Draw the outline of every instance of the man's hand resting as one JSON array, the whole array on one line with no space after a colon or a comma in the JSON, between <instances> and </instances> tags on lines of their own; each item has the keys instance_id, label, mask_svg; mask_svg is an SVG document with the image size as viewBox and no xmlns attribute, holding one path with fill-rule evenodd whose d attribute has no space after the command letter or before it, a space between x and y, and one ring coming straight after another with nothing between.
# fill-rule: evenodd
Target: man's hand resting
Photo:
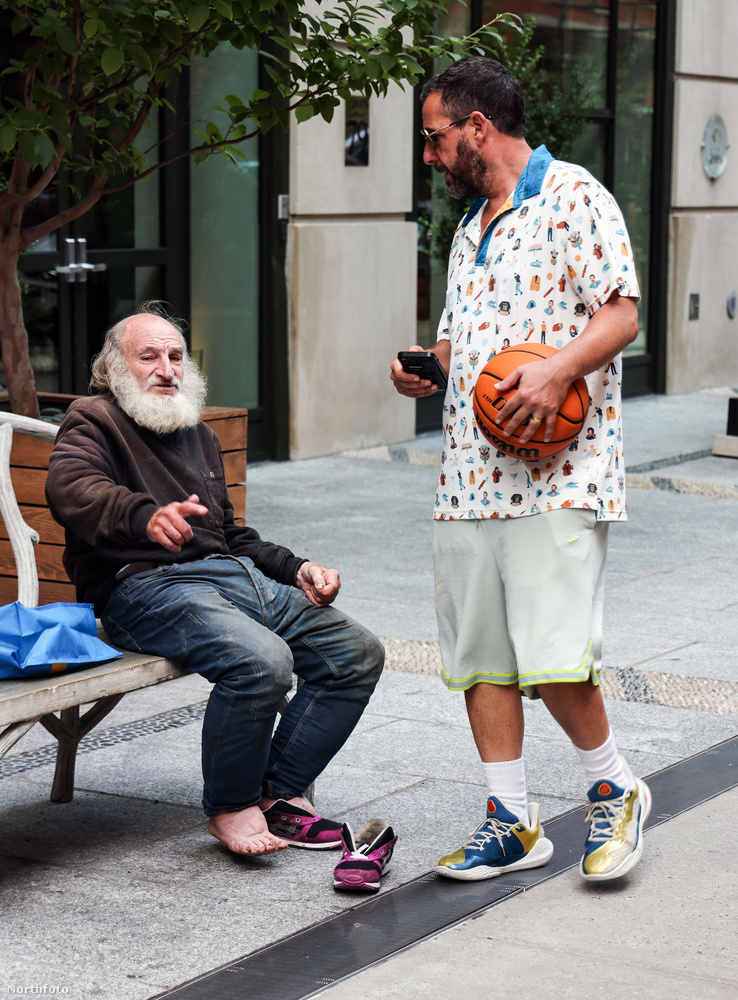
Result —
<instances>
[{"instance_id":1,"label":"man's hand resting","mask_svg":"<svg viewBox=\"0 0 738 1000\"><path fill-rule=\"evenodd\" d=\"M151 518L147 526L147 535L150 540L161 545L170 552L179 552L185 543L192 539L193 533L191 526L187 523L186 518L194 516L203 516L208 513L208 509L199 503L199 497L193 494L184 502L173 502L157 510Z\"/></svg>"},{"instance_id":2,"label":"man's hand resting","mask_svg":"<svg viewBox=\"0 0 738 1000\"><path fill-rule=\"evenodd\" d=\"M300 565L296 575L295 586L303 590L310 601L317 606L326 606L334 601L340 589L341 584L338 570L326 568L315 562L307 562Z\"/></svg>"}]
</instances>

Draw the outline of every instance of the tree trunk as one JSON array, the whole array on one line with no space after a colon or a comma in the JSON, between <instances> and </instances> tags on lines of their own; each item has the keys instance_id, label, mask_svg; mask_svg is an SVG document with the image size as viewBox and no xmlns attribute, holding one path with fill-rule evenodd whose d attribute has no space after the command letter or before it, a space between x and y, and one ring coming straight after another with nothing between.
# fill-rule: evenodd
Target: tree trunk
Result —
<instances>
[{"instance_id":1,"label":"tree trunk","mask_svg":"<svg viewBox=\"0 0 738 1000\"><path fill-rule=\"evenodd\" d=\"M0 346L11 411L15 413L38 418L39 410L34 376L30 362L28 339L22 312L22 295L17 271L19 256L16 240L12 240L6 233L0 236Z\"/></svg>"}]
</instances>

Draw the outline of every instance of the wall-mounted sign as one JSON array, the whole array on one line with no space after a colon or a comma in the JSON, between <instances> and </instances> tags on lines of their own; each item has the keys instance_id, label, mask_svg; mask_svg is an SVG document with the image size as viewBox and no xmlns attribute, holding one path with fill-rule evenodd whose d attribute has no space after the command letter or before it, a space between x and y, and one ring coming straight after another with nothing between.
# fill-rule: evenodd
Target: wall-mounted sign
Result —
<instances>
[{"instance_id":1,"label":"wall-mounted sign","mask_svg":"<svg viewBox=\"0 0 738 1000\"><path fill-rule=\"evenodd\" d=\"M727 162L727 153L730 147L727 140L727 129L721 116L713 115L708 120L705 128L702 145L702 156L703 164L706 174L713 180L717 179L724 172Z\"/></svg>"}]
</instances>

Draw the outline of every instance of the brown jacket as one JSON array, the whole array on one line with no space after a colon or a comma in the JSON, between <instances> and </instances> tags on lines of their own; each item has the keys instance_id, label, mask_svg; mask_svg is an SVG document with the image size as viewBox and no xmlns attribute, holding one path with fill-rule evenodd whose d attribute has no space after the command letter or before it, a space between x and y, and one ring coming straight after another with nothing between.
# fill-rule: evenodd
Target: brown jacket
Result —
<instances>
[{"instance_id":1,"label":"brown jacket","mask_svg":"<svg viewBox=\"0 0 738 1000\"><path fill-rule=\"evenodd\" d=\"M129 563L141 561L163 564L190 561L214 553L249 557L264 574L282 583L292 584L301 560L286 548L261 540L256 530L234 524L233 507L229 499L217 435L204 423L160 437L134 423L119 407L111 395L105 394L74 401L67 411L50 458L45 494L53 517L66 528L65 570L77 588L77 600L92 603L100 616L115 585L115 574ZM179 553L172 553L147 538L146 527L155 510L173 501L185 501L193 493L209 511L207 516L187 518L195 534Z\"/></svg>"}]
</instances>

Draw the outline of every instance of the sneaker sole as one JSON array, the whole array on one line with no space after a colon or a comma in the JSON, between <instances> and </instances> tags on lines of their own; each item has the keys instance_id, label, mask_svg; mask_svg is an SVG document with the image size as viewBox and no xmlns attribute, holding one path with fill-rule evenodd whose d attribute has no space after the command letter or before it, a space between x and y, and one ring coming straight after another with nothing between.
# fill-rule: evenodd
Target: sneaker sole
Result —
<instances>
[{"instance_id":1,"label":"sneaker sole","mask_svg":"<svg viewBox=\"0 0 738 1000\"><path fill-rule=\"evenodd\" d=\"M640 860L643 850L643 826L650 813L652 802L650 790L645 782L636 777L636 782L643 805L637 846L634 850L617 868L610 872L589 874L584 869L584 858L580 861L579 874L585 881L610 881L621 877L631 871Z\"/></svg>"},{"instance_id":2,"label":"sneaker sole","mask_svg":"<svg viewBox=\"0 0 738 1000\"><path fill-rule=\"evenodd\" d=\"M365 882L352 884L334 880L333 887L336 889L347 891L368 891L375 892L380 889L380 883L367 883Z\"/></svg>"},{"instance_id":3,"label":"sneaker sole","mask_svg":"<svg viewBox=\"0 0 738 1000\"><path fill-rule=\"evenodd\" d=\"M436 872L442 876L458 880L473 881L490 879L509 872L543 866L551 859L554 850L552 842L544 837L539 839L533 849L526 855L518 861L508 865L495 867L483 865L478 865L469 869L453 869L443 866L436 866Z\"/></svg>"},{"instance_id":4,"label":"sneaker sole","mask_svg":"<svg viewBox=\"0 0 738 1000\"><path fill-rule=\"evenodd\" d=\"M325 850L334 849L340 847L342 843L340 839L333 841L317 843L304 842L290 839L282 834L274 834L293 847L311 850Z\"/></svg>"}]
</instances>

